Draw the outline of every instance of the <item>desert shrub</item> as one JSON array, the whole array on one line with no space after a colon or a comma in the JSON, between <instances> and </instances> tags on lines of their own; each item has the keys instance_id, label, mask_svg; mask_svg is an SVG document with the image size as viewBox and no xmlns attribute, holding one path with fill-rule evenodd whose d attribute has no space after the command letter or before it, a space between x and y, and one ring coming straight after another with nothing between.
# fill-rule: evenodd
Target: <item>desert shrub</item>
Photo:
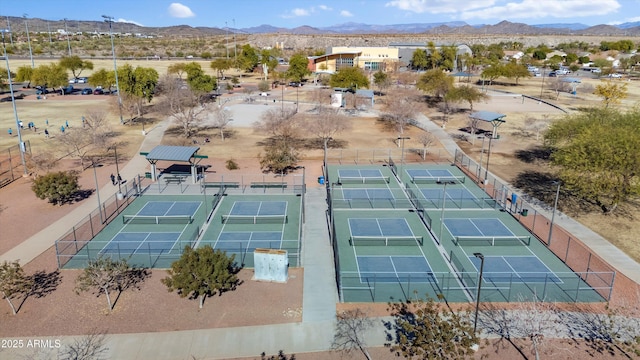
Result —
<instances>
[{"instance_id":1,"label":"desert shrub","mask_svg":"<svg viewBox=\"0 0 640 360\"><path fill-rule=\"evenodd\" d=\"M52 172L35 179L32 185L32 189L37 197L41 199L48 199L49 202L55 204L62 204L72 200L79 189L77 173L61 171L59 172Z\"/></svg>"},{"instance_id":2,"label":"desert shrub","mask_svg":"<svg viewBox=\"0 0 640 360\"><path fill-rule=\"evenodd\" d=\"M230 159L226 161L226 168L229 170L235 170L239 168L238 164L232 159Z\"/></svg>"}]
</instances>

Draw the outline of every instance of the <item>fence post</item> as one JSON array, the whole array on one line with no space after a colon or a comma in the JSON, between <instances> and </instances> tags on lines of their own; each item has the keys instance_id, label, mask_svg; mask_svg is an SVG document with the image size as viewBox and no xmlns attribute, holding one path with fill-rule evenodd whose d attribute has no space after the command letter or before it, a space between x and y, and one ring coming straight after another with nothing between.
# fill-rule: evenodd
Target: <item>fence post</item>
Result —
<instances>
[{"instance_id":1,"label":"fence post","mask_svg":"<svg viewBox=\"0 0 640 360\"><path fill-rule=\"evenodd\" d=\"M568 240L565 254L564 263L566 264L568 257L569 250L571 241L571 237L569 237ZM551 244L547 244L548 247Z\"/></svg>"}]
</instances>

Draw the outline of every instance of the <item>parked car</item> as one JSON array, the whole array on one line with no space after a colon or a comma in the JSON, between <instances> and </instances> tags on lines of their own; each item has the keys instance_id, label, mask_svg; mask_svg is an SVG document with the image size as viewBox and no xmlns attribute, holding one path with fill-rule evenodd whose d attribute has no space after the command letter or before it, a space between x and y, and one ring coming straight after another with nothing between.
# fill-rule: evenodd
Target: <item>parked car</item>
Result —
<instances>
[{"instance_id":1,"label":"parked car","mask_svg":"<svg viewBox=\"0 0 640 360\"><path fill-rule=\"evenodd\" d=\"M77 83L87 83L88 81L88 77L81 77L77 78Z\"/></svg>"},{"instance_id":2,"label":"parked car","mask_svg":"<svg viewBox=\"0 0 640 360\"><path fill-rule=\"evenodd\" d=\"M68 81L69 84L74 84L78 83L78 79L76 78L72 78L74 79L69 79L69 83Z\"/></svg>"},{"instance_id":3,"label":"parked car","mask_svg":"<svg viewBox=\"0 0 640 360\"><path fill-rule=\"evenodd\" d=\"M556 77L559 75L554 71L551 72L547 75L550 77Z\"/></svg>"},{"instance_id":4,"label":"parked car","mask_svg":"<svg viewBox=\"0 0 640 360\"><path fill-rule=\"evenodd\" d=\"M102 89L98 88L96 88L93 92L94 95L103 95L104 93L104 91Z\"/></svg>"},{"instance_id":5,"label":"parked car","mask_svg":"<svg viewBox=\"0 0 640 360\"><path fill-rule=\"evenodd\" d=\"M89 95L93 94L93 89L91 88L84 88L81 93L83 95Z\"/></svg>"},{"instance_id":6,"label":"parked car","mask_svg":"<svg viewBox=\"0 0 640 360\"><path fill-rule=\"evenodd\" d=\"M269 96L269 93L263 92L259 94L261 95L259 96L265 97Z\"/></svg>"},{"instance_id":7,"label":"parked car","mask_svg":"<svg viewBox=\"0 0 640 360\"><path fill-rule=\"evenodd\" d=\"M289 82L289 84L288 85L292 87L301 87L302 85L302 83L298 82Z\"/></svg>"},{"instance_id":8,"label":"parked car","mask_svg":"<svg viewBox=\"0 0 640 360\"><path fill-rule=\"evenodd\" d=\"M75 90L75 88L71 85L66 86L68 87L63 88L61 92L62 92L63 96L65 94L70 94L74 92Z\"/></svg>"},{"instance_id":9,"label":"parked car","mask_svg":"<svg viewBox=\"0 0 640 360\"><path fill-rule=\"evenodd\" d=\"M609 74L608 77L613 78L621 78L622 76L621 74L617 73L611 73L613 74Z\"/></svg>"},{"instance_id":10,"label":"parked car","mask_svg":"<svg viewBox=\"0 0 640 360\"><path fill-rule=\"evenodd\" d=\"M592 71L590 72L595 73L601 73L601 69L599 68L595 68L590 70Z\"/></svg>"}]
</instances>

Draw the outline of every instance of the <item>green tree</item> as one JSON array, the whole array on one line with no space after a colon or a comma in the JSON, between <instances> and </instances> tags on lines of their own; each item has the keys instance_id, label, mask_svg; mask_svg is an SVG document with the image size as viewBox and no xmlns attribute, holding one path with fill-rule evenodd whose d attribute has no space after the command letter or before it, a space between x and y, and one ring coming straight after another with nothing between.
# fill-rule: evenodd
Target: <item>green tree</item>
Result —
<instances>
[{"instance_id":1,"label":"green tree","mask_svg":"<svg viewBox=\"0 0 640 360\"><path fill-rule=\"evenodd\" d=\"M225 252L218 250L214 250L211 246L207 245L194 250L187 245L180 259L172 263L171 269L167 270L168 276L160 281L167 286L169 292L177 291L179 297L188 297L191 299L199 299L199 308L202 308L205 298L228 291L235 289L238 284L238 280L236 275L237 270L234 264L235 255L227 256Z\"/></svg>"},{"instance_id":2,"label":"green tree","mask_svg":"<svg viewBox=\"0 0 640 360\"><path fill-rule=\"evenodd\" d=\"M527 69L526 65L513 62L508 62L510 63L505 64L503 68L504 72L504 76L508 78L515 78L516 86L520 78L524 78L531 77L531 73Z\"/></svg>"},{"instance_id":3,"label":"green tree","mask_svg":"<svg viewBox=\"0 0 640 360\"><path fill-rule=\"evenodd\" d=\"M93 73L88 79L89 84L96 86L100 86L111 91L111 89L115 84L115 78L114 71L109 71L103 68L101 68Z\"/></svg>"},{"instance_id":4,"label":"green tree","mask_svg":"<svg viewBox=\"0 0 640 360\"><path fill-rule=\"evenodd\" d=\"M379 91L382 93L383 90L389 87L390 83L389 76L384 72L381 70L379 70L373 74L373 80L374 84L378 87Z\"/></svg>"},{"instance_id":5,"label":"green tree","mask_svg":"<svg viewBox=\"0 0 640 360\"><path fill-rule=\"evenodd\" d=\"M296 53L290 58L289 63L289 68L286 73L287 78L293 81L300 82L307 76L311 74L310 70L308 68L308 61L307 56L301 53Z\"/></svg>"},{"instance_id":6,"label":"green tree","mask_svg":"<svg viewBox=\"0 0 640 360\"><path fill-rule=\"evenodd\" d=\"M388 303L388 305L393 321L387 322L387 338L393 340L385 344L396 356L402 356L406 358L437 359L461 359L473 356L472 346L479 342L473 331L473 327L470 323L468 314L460 315L454 312L442 312L437 304L431 298L426 301L420 300L413 302Z\"/></svg>"},{"instance_id":7,"label":"green tree","mask_svg":"<svg viewBox=\"0 0 640 360\"><path fill-rule=\"evenodd\" d=\"M455 102L463 101L469 103L470 111L473 112L473 103L483 100L489 97L476 88L468 85L461 85L463 86L453 87L447 95L447 100Z\"/></svg>"},{"instance_id":8,"label":"green tree","mask_svg":"<svg viewBox=\"0 0 640 360\"><path fill-rule=\"evenodd\" d=\"M111 300L110 295L112 291L122 292L126 286L129 274L132 270L126 259L114 260L108 257L100 257L94 260L89 260L87 266L84 270L76 279L75 293L78 294L91 290L99 294L104 293L106 297L109 312L111 312L115 304Z\"/></svg>"},{"instance_id":9,"label":"green tree","mask_svg":"<svg viewBox=\"0 0 640 360\"><path fill-rule=\"evenodd\" d=\"M32 74L31 81L33 84L38 85L44 87L52 87L50 88L62 87L68 85L68 77L67 70L58 64L53 63L48 65L41 65L34 69Z\"/></svg>"},{"instance_id":10,"label":"green tree","mask_svg":"<svg viewBox=\"0 0 640 360\"><path fill-rule=\"evenodd\" d=\"M142 117L144 113L144 108L145 102L150 103L153 98L157 84L158 84L159 76L156 70L152 68L147 68L138 66L134 69L131 65L127 64L118 69L119 85L121 93L121 97L127 109L132 116Z\"/></svg>"},{"instance_id":11,"label":"green tree","mask_svg":"<svg viewBox=\"0 0 640 360\"><path fill-rule=\"evenodd\" d=\"M28 82L27 87L30 87L32 77L34 69L30 66L24 65L26 66L22 66L18 67L16 75L14 79L12 80L19 82ZM4 72L4 73L6 77L6 68Z\"/></svg>"},{"instance_id":12,"label":"green tree","mask_svg":"<svg viewBox=\"0 0 640 360\"><path fill-rule=\"evenodd\" d=\"M61 172L52 172L42 176L37 177L33 182L32 187L31 187L37 197L41 199L47 199L50 203L63 205L62 204L72 201L79 189L78 180L78 176L72 172L59 171Z\"/></svg>"},{"instance_id":13,"label":"green tree","mask_svg":"<svg viewBox=\"0 0 640 360\"><path fill-rule=\"evenodd\" d=\"M628 90L626 83L622 84L615 83L611 81L606 82L601 84L596 85L594 92L595 95L602 98L602 102L605 108L607 108L611 105L616 104L620 104L622 100L627 97Z\"/></svg>"},{"instance_id":14,"label":"green tree","mask_svg":"<svg viewBox=\"0 0 640 360\"><path fill-rule=\"evenodd\" d=\"M246 72L252 72L254 68L258 65L260 60L259 58L258 51L250 45L248 44L242 46L238 55L238 62L237 66Z\"/></svg>"},{"instance_id":15,"label":"green tree","mask_svg":"<svg viewBox=\"0 0 640 360\"><path fill-rule=\"evenodd\" d=\"M211 52L207 51L203 52L202 52L200 56L203 59L208 59L206 60L213 58L213 54Z\"/></svg>"},{"instance_id":16,"label":"green tree","mask_svg":"<svg viewBox=\"0 0 640 360\"><path fill-rule=\"evenodd\" d=\"M547 54L544 50L538 49L533 52L532 57L537 60L546 60L546 56Z\"/></svg>"},{"instance_id":17,"label":"green tree","mask_svg":"<svg viewBox=\"0 0 640 360\"><path fill-rule=\"evenodd\" d=\"M2 265L0 265L0 292L11 308L13 315L17 315L17 310L11 299L13 299L26 296L32 287L32 282L29 277L25 275L23 270L18 261L10 262L4 261Z\"/></svg>"},{"instance_id":18,"label":"green tree","mask_svg":"<svg viewBox=\"0 0 640 360\"><path fill-rule=\"evenodd\" d=\"M427 43L427 52L428 68L434 69L439 67L442 61L442 55L434 43L430 41L430 42Z\"/></svg>"},{"instance_id":19,"label":"green tree","mask_svg":"<svg viewBox=\"0 0 640 360\"><path fill-rule=\"evenodd\" d=\"M168 66L167 73L170 74L176 74L181 81L182 77L185 72L186 72L186 68L187 64L185 63L174 63Z\"/></svg>"},{"instance_id":20,"label":"green tree","mask_svg":"<svg viewBox=\"0 0 640 360\"><path fill-rule=\"evenodd\" d=\"M71 71L74 78L78 78L83 70L93 70L94 66L93 62L86 60L82 60L77 54L72 56L63 56L59 61L60 66L67 70Z\"/></svg>"},{"instance_id":21,"label":"green tree","mask_svg":"<svg viewBox=\"0 0 640 360\"><path fill-rule=\"evenodd\" d=\"M453 88L454 79L439 69L433 69L428 71L421 75L417 83L416 87L421 90L430 95L435 96L439 98L444 98L449 91Z\"/></svg>"},{"instance_id":22,"label":"green tree","mask_svg":"<svg viewBox=\"0 0 640 360\"><path fill-rule=\"evenodd\" d=\"M335 73L331 75L330 80L330 86L335 87L339 87L353 89L360 89L369 87L369 81L366 75L362 69L355 67L346 67L339 70Z\"/></svg>"},{"instance_id":23,"label":"green tree","mask_svg":"<svg viewBox=\"0 0 640 360\"><path fill-rule=\"evenodd\" d=\"M496 79L504 75L504 66L498 63L495 63L490 66L486 68L482 71L481 76L484 79L488 79L490 85Z\"/></svg>"},{"instance_id":24,"label":"green tree","mask_svg":"<svg viewBox=\"0 0 640 360\"><path fill-rule=\"evenodd\" d=\"M186 65L185 70L187 74L187 78L186 80L192 90L197 93L201 94L210 92L216 88L216 80L209 75L204 73L203 69L201 67L198 63L193 62Z\"/></svg>"},{"instance_id":25,"label":"green tree","mask_svg":"<svg viewBox=\"0 0 640 360\"><path fill-rule=\"evenodd\" d=\"M413 52L411 62L411 67L416 70L420 70L425 69L428 67L429 63L427 56L427 51L424 49L417 49Z\"/></svg>"},{"instance_id":26,"label":"green tree","mask_svg":"<svg viewBox=\"0 0 640 360\"><path fill-rule=\"evenodd\" d=\"M609 108L595 108L573 115L569 115L560 121L553 122L546 134L545 139L552 149L552 162L560 168L559 175L565 186L577 195L598 205L606 213L613 212L620 203L632 197L640 195L640 180L638 170L640 166L640 138L637 133L640 126L640 108L636 107L625 113Z\"/></svg>"},{"instance_id":27,"label":"green tree","mask_svg":"<svg viewBox=\"0 0 640 360\"><path fill-rule=\"evenodd\" d=\"M224 78L224 72L232 67L232 62L231 60L222 58L218 58L211 62L210 67L216 71L217 73L219 78Z\"/></svg>"}]
</instances>

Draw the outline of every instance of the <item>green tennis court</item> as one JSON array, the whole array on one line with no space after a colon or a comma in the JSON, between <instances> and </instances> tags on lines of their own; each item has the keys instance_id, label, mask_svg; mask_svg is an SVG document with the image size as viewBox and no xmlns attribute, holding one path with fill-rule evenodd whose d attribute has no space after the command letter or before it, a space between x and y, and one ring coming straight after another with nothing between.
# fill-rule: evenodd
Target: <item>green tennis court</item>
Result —
<instances>
[{"instance_id":1,"label":"green tennis court","mask_svg":"<svg viewBox=\"0 0 640 360\"><path fill-rule=\"evenodd\" d=\"M206 203L202 196L168 195L147 195L139 197L92 239L86 241L60 242L56 243L58 254L72 253L72 258L66 263L65 268L82 268L86 266L87 262L100 256L107 256L117 259L127 259L130 264L141 266L166 268L181 255L185 246L194 246L207 217L207 210L211 211L211 205Z\"/></svg>"},{"instance_id":2,"label":"green tennis court","mask_svg":"<svg viewBox=\"0 0 640 360\"><path fill-rule=\"evenodd\" d=\"M604 301L613 283L614 273L574 273L556 256L522 226L517 220L455 166L445 165L424 166L411 164L404 166L397 178L391 170L400 171L394 166L331 166L328 171L331 181L329 192L331 196L333 239L340 296L344 302L369 301L375 302L429 296L436 299L441 293L450 301L467 301L474 300L477 289L481 283L481 300L505 302L536 298L547 301L574 302ZM408 206L400 207L398 199L408 200ZM479 279L481 267L483 271L482 283Z\"/></svg>"},{"instance_id":3,"label":"green tennis court","mask_svg":"<svg viewBox=\"0 0 640 360\"><path fill-rule=\"evenodd\" d=\"M290 266L299 266L300 248L302 225L302 202L300 196L281 194L278 195L228 195L223 198L212 217L211 223L203 234L197 246L209 245L216 249L225 251L229 254L235 254L238 264L247 267L254 267L253 250L260 248L287 250Z\"/></svg>"}]
</instances>

